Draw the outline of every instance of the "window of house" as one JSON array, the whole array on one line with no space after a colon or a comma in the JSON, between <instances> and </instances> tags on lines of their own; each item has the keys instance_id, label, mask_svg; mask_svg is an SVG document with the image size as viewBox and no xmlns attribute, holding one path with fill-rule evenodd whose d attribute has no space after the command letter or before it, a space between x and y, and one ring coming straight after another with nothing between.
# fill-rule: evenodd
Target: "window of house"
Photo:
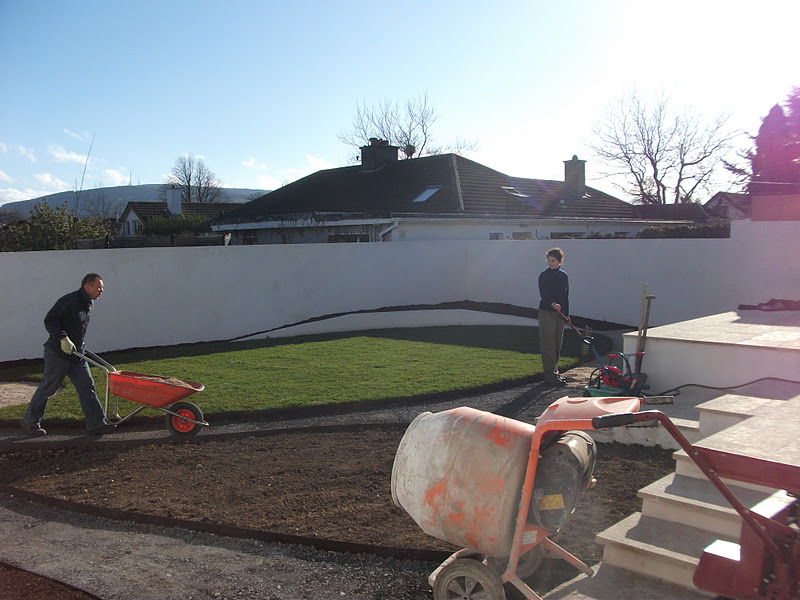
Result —
<instances>
[{"instance_id":1,"label":"window of house","mask_svg":"<svg viewBox=\"0 0 800 600\"><path fill-rule=\"evenodd\" d=\"M248 231L244 231L242 234L242 245L253 245L257 244L257 232L253 230Z\"/></svg>"},{"instance_id":2,"label":"window of house","mask_svg":"<svg viewBox=\"0 0 800 600\"><path fill-rule=\"evenodd\" d=\"M499 232L490 232L489 235L489 239L492 240L503 240L504 238L503 233Z\"/></svg>"},{"instance_id":3,"label":"window of house","mask_svg":"<svg viewBox=\"0 0 800 600\"><path fill-rule=\"evenodd\" d=\"M519 191L514 187L510 186L501 186L502 189L507 193L511 195L526 198L530 196L526 194L524 194Z\"/></svg>"},{"instance_id":4,"label":"window of house","mask_svg":"<svg viewBox=\"0 0 800 600\"><path fill-rule=\"evenodd\" d=\"M368 233L340 233L336 234L328 234L328 243L368 242L370 241Z\"/></svg>"},{"instance_id":5,"label":"window of house","mask_svg":"<svg viewBox=\"0 0 800 600\"><path fill-rule=\"evenodd\" d=\"M134 220L132 221L133 229L133 235L137 235L143 231L143 226L141 221L139 220Z\"/></svg>"},{"instance_id":6,"label":"window of house","mask_svg":"<svg viewBox=\"0 0 800 600\"><path fill-rule=\"evenodd\" d=\"M433 196L443 186L431 186L426 189L414 199L413 198L412 203L421 203L425 202Z\"/></svg>"},{"instance_id":7,"label":"window of house","mask_svg":"<svg viewBox=\"0 0 800 600\"><path fill-rule=\"evenodd\" d=\"M550 239L579 239L585 237L585 232L550 232Z\"/></svg>"},{"instance_id":8,"label":"window of house","mask_svg":"<svg viewBox=\"0 0 800 600\"><path fill-rule=\"evenodd\" d=\"M512 240L532 240L533 236L532 232L521 231L523 232L512 232Z\"/></svg>"}]
</instances>

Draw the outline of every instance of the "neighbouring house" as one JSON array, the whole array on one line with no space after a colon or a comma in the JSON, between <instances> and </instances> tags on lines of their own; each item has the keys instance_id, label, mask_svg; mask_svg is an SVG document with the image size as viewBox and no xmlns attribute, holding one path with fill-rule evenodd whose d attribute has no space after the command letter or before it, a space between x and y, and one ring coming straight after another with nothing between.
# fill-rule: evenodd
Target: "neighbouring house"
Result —
<instances>
[{"instance_id":1,"label":"neighbouring house","mask_svg":"<svg viewBox=\"0 0 800 600\"><path fill-rule=\"evenodd\" d=\"M510 240L576 238L599 236L630 237L652 223L638 214L637 207L585 184L585 161L575 157L565 162L565 181L530 179L510 176L458 155L445 154L398 161L398 148L383 140L371 139L369 145L361 147L361 165L322 170L239 206L209 224L213 232L231 234L231 244L250 244L462 240ZM685 220L659 216L660 224L686 224Z\"/></svg>"},{"instance_id":2,"label":"neighbouring house","mask_svg":"<svg viewBox=\"0 0 800 600\"><path fill-rule=\"evenodd\" d=\"M702 207L708 215L714 218L733 220L750 219L751 211L751 199L749 194L744 193L718 192L707 202Z\"/></svg>"},{"instance_id":3,"label":"neighbouring house","mask_svg":"<svg viewBox=\"0 0 800 600\"><path fill-rule=\"evenodd\" d=\"M179 189L172 189L167 192L168 198L166 202L148 202L142 201L128 202L119 220L118 237L133 237L141 234L147 221L155 217L161 217L197 215L201 215L208 221L218 218L241 205L228 202L224 203L213 203L181 202ZM210 229L204 227L205 233L211 233Z\"/></svg>"}]
</instances>

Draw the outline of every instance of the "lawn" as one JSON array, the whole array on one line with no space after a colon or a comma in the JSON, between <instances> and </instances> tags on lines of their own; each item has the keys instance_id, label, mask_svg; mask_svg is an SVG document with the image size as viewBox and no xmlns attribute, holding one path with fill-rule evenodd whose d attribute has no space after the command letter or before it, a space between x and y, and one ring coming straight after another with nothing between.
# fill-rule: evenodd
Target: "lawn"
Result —
<instances>
[{"instance_id":1,"label":"lawn","mask_svg":"<svg viewBox=\"0 0 800 600\"><path fill-rule=\"evenodd\" d=\"M120 370L174 377L202 383L206 390L188 398L200 405L205 415L354 402L416 397L446 392L514 384L538 379L542 372L536 328L507 326L448 326L438 327L391 329L241 342L218 342L140 349L105 353L101 356ZM83 419L74 389L66 378L64 391L53 397L48 404L47 419L69 421ZM0 381L41 379L41 360L30 364L0 367ZM567 330L560 367L565 369L587 358L581 355L581 342L574 332ZM25 405L0 408L0 421L21 418ZM100 401L105 396L106 378L104 371L92 368ZM595 335L600 353L610 349L610 339ZM157 411L148 409L141 414L162 415ZM138 405L127 404L122 414Z\"/></svg>"}]
</instances>

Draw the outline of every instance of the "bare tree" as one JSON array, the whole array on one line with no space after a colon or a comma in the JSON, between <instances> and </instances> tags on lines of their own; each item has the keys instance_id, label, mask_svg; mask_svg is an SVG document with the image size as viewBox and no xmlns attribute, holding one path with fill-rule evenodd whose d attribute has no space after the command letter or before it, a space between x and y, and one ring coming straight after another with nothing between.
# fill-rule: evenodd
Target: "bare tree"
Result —
<instances>
[{"instance_id":1,"label":"bare tree","mask_svg":"<svg viewBox=\"0 0 800 600\"><path fill-rule=\"evenodd\" d=\"M607 109L604 119L592 130L598 142L589 146L611 170L604 175L626 178L625 184L614 184L642 204L664 204L668 202L691 202L699 191L708 189L714 171L729 148L734 135L726 130L727 116L720 116L712 123L706 124L701 117L688 111L678 114L671 112L667 97L660 97L649 104L634 93L628 94Z\"/></svg>"},{"instance_id":2,"label":"bare tree","mask_svg":"<svg viewBox=\"0 0 800 600\"><path fill-rule=\"evenodd\" d=\"M449 152L463 154L474 150L478 144L465 140L457 140L454 144L438 147L433 147L434 138L431 132L439 116L435 108L430 103L426 92L417 97L407 100L403 103L386 99L376 106L368 106L357 102L356 111L351 129L339 134L339 138L343 143L359 148L368 144L371 138L386 140L392 145L399 147L402 154L405 159Z\"/></svg>"},{"instance_id":3,"label":"bare tree","mask_svg":"<svg viewBox=\"0 0 800 600\"><path fill-rule=\"evenodd\" d=\"M181 202L200 202L204 203L222 201L227 198L221 187L221 183L213 172L209 170L203 159L190 154L185 154L177 158L165 185L164 190L173 185L177 186L181 191Z\"/></svg>"},{"instance_id":4,"label":"bare tree","mask_svg":"<svg viewBox=\"0 0 800 600\"><path fill-rule=\"evenodd\" d=\"M87 191L84 196L82 214L103 220L117 217L113 202L107 199L104 189L101 184L95 189Z\"/></svg>"}]
</instances>

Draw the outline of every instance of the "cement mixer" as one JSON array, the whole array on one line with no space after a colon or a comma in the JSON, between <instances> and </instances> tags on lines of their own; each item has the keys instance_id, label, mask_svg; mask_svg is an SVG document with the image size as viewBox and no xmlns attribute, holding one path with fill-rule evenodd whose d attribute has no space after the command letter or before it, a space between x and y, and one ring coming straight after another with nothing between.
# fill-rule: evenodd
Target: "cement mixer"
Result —
<instances>
[{"instance_id":1,"label":"cement mixer","mask_svg":"<svg viewBox=\"0 0 800 600\"><path fill-rule=\"evenodd\" d=\"M593 429L592 418L605 415L638 412L643 400L635 397L574 398L564 397L551 404L533 425L471 408L462 407L437 413L421 413L409 426L398 448L394 461L391 486L394 503L405 510L425 533L463 548L449 557L428 577L435 600L458 598L483 598L505 600L504 584L510 582L529 599L541 598L522 580L533 574L542 561L545 549L566 560L587 575L593 575L591 568L549 539L563 527L573 510L580 492L592 486L596 454L595 442L585 431Z\"/></svg>"}]
</instances>

